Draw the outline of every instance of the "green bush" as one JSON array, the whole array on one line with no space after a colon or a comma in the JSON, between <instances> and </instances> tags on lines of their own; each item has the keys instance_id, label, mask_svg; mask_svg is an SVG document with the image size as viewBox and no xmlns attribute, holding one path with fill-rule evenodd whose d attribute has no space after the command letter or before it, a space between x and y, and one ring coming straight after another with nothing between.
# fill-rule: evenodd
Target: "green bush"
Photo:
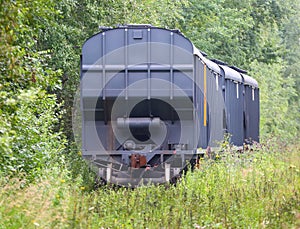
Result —
<instances>
[{"instance_id":1,"label":"green bush","mask_svg":"<svg viewBox=\"0 0 300 229\"><path fill-rule=\"evenodd\" d=\"M3 101L2 115L5 121L1 124L2 130L0 148L0 170L6 174L21 173L27 174L29 178L33 178L38 174L42 172L43 168L49 166L54 159L58 158L65 146L60 132L56 132L54 127L58 123L59 107L56 103L56 99L54 95L48 95L45 91L34 88L23 90L19 90L15 95L7 94L7 97Z\"/></svg>"},{"instance_id":2,"label":"green bush","mask_svg":"<svg viewBox=\"0 0 300 229\"><path fill-rule=\"evenodd\" d=\"M59 158L65 146L64 138L58 125L59 119L62 113L55 94L60 88L60 82L59 78L62 73L58 70L54 70L47 65L51 57L48 50L39 48L38 35L47 25L48 27L56 12L53 7L53 1L1 1L0 16L0 91L0 173L6 176L20 175L24 175L27 179L32 180L42 173L45 168L49 167L51 163L55 158Z\"/></svg>"}]
</instances>

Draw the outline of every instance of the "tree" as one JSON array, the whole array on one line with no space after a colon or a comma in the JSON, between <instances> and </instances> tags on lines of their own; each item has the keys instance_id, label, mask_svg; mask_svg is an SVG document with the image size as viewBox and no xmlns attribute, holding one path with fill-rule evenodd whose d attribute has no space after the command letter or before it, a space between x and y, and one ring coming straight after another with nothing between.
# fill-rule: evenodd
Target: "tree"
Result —
<instances>
[{"instance_id":1,"label":"tree","mask_svg":"<svg viewBox=\"0 0 300 229\"><path fill-rule=\"evenodd\" d=\"M0 61L1 65L0 76L0 85L1 89L0 98L0 113L1 117L0 126L0 172L6 175L11 175L20 172L24 173L28 178L33 179L41 173L41 171L49 165L49 162L57 158L57 154L63 150L64 146L63 135L55 129L59 115L59 105L57 104L56 95L52 93L59 87L59 79L60 71L53 71L47 64L49 58L47 50L41 50L37 48L37 43L38 31L42 29L44 20L50 20L55 13L53 9L53 2L49 1L30 2L18 1L6 1L2 1L0 12L0 31L1 35L0 50Z\"/></svg>"},{"instance_id":2,"label":"tree","mask_svg":"<svg viewBox=\"0 0 300 229\"><path fill-rule=\"evenodd\" d=\"M266 0L248 0L238 1L234 0L226 1L227 0L220 1L214 0L210 1L190 0L190 5L184 9L183 15L184 19L181 24L182 30L194 43L199 48L208 54L210 58L217 58L223 60L231 65L235 65L248 70L250 75L254 76L259 82L261 97L261 132L264 138L274 135L280 136L289 139L299 133L299 119L300 115L299 108L299 75L298 71L300 50L299 41L299 17L300 1Z\"/></svg>"}]
</instances>

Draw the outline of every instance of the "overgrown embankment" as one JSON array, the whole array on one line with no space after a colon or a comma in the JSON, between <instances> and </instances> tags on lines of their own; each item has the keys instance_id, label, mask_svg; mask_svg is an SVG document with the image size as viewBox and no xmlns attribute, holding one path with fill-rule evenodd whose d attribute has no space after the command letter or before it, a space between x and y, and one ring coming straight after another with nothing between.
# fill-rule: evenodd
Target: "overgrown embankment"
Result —
<instances>
[{"instance_id":1,"label":"overgrown embankment","mask_svg":"<svg viewBox=\"0 0 300 229\"><path fill-rule=\"evenodd\" d=\"M108 187L102 187L96 190L91 190L87 183L79 178L75 181L71 179L67 172L54 169L34 184L22 188L22 180L15 179L1 182L0 203L0 214L1 228L123 228L236 228L240 227L257 228L296 228L300 226L300 151L298 146L280 148L271 144L260 149L239 154L232 154L229 149L219 154L217 160L203 159L200 168L188 173L176 186L143 187L132 190L121 188L116 190Z\"/></svg>"}]
</instances>

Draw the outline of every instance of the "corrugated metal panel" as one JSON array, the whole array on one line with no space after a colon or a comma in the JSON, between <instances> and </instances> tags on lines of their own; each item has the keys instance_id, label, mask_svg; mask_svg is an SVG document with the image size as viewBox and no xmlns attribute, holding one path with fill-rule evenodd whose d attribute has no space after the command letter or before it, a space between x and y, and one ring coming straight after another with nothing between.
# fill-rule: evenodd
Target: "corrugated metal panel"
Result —
<instances>
[{"instance_id":1,"label":"corrugated metal panel","mask_svg":"<svg viewBox=\"0 0 300 229\"><path fill-rule=\"evenodd\" d=\"M200 50L198 49L193 45L193 54L197 56L202 59L203 57L203 56Z\"/></svg>"},{"instance_id":2,"label":"corrugated metal panel","mask_svg":"<svg viewBox=\"0 0 300 229\"><path fill-rule=\"evenodd\" d=\"M208 72L207 83L207 98L209 106L208 113L208 145L213 146L218 146L218 145L223 139L224 134L223 127L223 116L224 102L222 94L222 91L220 87L221 83L219 83L219 81L221 77L217 74L211 71Z\"/></svg>"},{"instance_id":3,"label":"corrugated metal panel","mask_svg":"<svg viewBox=\"0 0 300 229\"><path fill-rule=\"evenodd\" d=\"M237 82L241 82L242 84L243 80L241 76L240 73L239 73L233 69L229 67L224 65L220 65L220 66L223 70L225 74L225 79L230 79Z\"/></svg>"},{"instance_id":4,"label":"corrugated metal panel","mask_svg":"<svg viewBox=\"0 0 300 229\"><path fill-rule=\"evenodd\" d=\"M226 81L225 97L227 117L227 123L228 131L231 135L231 142L237 146L241 146L243 143L244 138L242 137L244 136L243 131L244 130L243 125L243 92L242 87L244 87L240 84L235 83L229 80ZM237 95L237 91L238 91L238 97ZM237 90L237 86L239 89Z\"/></svg>"},{"instance_id":5,"label":"corrugated metal panel","mask_svg":"<svg viewBox=\"0 0 300 229\"><path fill-rule=\"evenodd\" d=\"M244 138L250 141L253 140L258 142L259 140L259 93L259 89L258 88L254 88L247 86L246 88L245 86L244 103L244 115L245 121L244 119L245 129L245 134Z\"/></svg>"},{"instance_id":6,"label":"corrugated metal panel","mask_svg":"<svg viewBox=\"0 0 300 229\"><path fill-rule=\"evenodd\" d=\"M203 58L203 61L207 64L208 68L219 74L221 74L221 70L218 64L217 64L210 60L206 58Z\"/></svg>"},{"instance_id":7,"label":"corrugated metal panel","mask_svg":"<svg viewBox=\"0 0 300 229\"><path fill-rule=\"evenodd\" d=\"M258 88L258 84L256 80L253 78L245 74L241 74L243 78L243 81L244 85L248 85L253 87Z\"/></svg>"},{"instance_id":8,"label":"corrugated metal panel","mask_svg":"<svg viewBox=\"0 0 300 229\"><path fill-rule=\"evenodd\" d=\"M197 56L206 64L209 69L214 71L215 72L219 74L221 74L221 70L218 64L217 64L205 57L206 55L207 57L207 54L203 52L198 49L193 45L193 54Z\"/></svg>"},{"instance_id":9,"label":"corrugated metal panel","mask_svg":"<svg viewBox=\"0 0 300 229\"><path fill-rule=\"evenodd\" d=\"M196 73L198 76L197 78L199 79L198 83L198 87L196 87L196 104L198 104L197 109L197 113L199 121L199 128L200 126L199 134L200 138L199 139L197 148L198 147L205 148L207 147L208 139L208 127L203 125L204 123L204 119L203 115L204 111L204 97L203 90L201 90L201 88L203 89L204 88L204 84L203 80L204 76L204 64L200 61L198 61L196 65Z\"/></svg>"}]
</instances>

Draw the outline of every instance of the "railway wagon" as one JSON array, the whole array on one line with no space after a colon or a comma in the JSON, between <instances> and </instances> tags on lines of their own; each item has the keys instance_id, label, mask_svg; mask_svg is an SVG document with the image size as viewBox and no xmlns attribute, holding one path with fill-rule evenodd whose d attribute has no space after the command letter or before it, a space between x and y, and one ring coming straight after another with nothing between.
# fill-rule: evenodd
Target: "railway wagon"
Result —
<instances>
[{"instance_id":1,"label":"railway wagon","mask_svg":"<svg viewBox=\"0 0 300 229\"><path fill-rule=\"evenodd\" d=\"M82 117L82 156L91 163L100 177L109 182L120 185L135 187L140 185L162 183L171 181L174 177L178 176L188 164L193 164L198 157L202 155L207 147L215 147L223 140L225 132L231 135L231 143L237 146L242 146L245 140L259 140L259 90L257 82L240 69L217 60L210 60L205 53L199 50L178 30L173 30L146 25L125 25L114 28L102 28L100 32L86 40L82 47L81 66L80 94Z\"/></svg>"}]
</instances>

